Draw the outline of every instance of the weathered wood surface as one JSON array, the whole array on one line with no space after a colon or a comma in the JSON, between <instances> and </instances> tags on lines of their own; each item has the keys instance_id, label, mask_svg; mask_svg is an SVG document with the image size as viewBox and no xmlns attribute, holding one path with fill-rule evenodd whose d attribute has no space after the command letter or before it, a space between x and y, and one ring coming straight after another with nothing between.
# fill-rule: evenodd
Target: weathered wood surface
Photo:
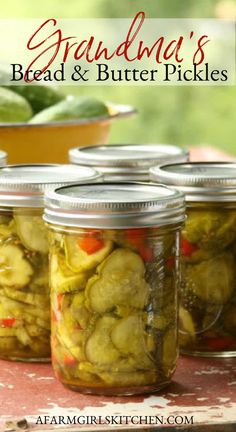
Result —
<instances>
[{"instance_id":1,"label":"weathered wood surface","mask_svg":"<svg viewBox=\"0 0 236 432\"><path fill-rule=\"evenodd\" d=\"M214 359L182 357L179 362L173 383L161 392L150 395L131 397L111 397L84 395L64 388L54 377L50 364L31 364L0 361L0 396L1 430L25 430L21 427L17 429L16 422L25 418L30 431L49 431L57 429L61 432L68 429L83 431L95 431L120 429L124 431L128 429L143 430L150 429L160 431L167 428L174 430L201 432L230 432L236 430L236 359ZM62 424L68 419L79 418L82 423L84 416L94 416L98 419L103 419L107 416L135 416L146 416L151 422L155 422L156 415L161 420L156 424L124 424L120 425ZM187 424L181 424L181 417L190 419L193 415L193 427ZM179 424L167 424L169 419L174 423L176 417ZM61 424L55 424L61 415ZM43 426L40 422L46 422Z\"/></svg>"}]
</instances>

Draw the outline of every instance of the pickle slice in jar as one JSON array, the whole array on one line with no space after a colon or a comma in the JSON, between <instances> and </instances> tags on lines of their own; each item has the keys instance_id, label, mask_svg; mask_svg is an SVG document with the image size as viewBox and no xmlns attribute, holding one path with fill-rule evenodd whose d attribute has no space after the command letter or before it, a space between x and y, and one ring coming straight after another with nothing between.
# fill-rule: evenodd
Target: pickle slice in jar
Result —
<instances>
[{"instance_id":1,"label":"pickle slice in jar","mask_svg":"<svg viewBox=\"0 0 236 432\"><path fill-rule=\"evenodd\" d=\"M29 262L25 258L23 252L20 248L15 245L11 244L7 244L0 246L0 285L5 286L13 286L19 289L28 284L32 275L33 275L33 270Z\"/></svg>"},{"instance_id":2,"label":"pickle slice in jar","mask_svg":"<svg viewBox=\"0 0 236 432\"><path fill-rule=\"evenodd\" d=\"M18 290L17 290L10 288L4 288L4 294L8 297L14 300L15 300L35 306L35 305L39 307L48 307L49 301L49 299L43 294L37 294L29 292L25 292Z\"/></svg>"},{"instance_id":3,"label":"pickle slice in jar","mask_svg":"<svg viewBox=\"0 0 236 432\"><path fill-rule=\"evenodd\" d=\"M0 225L7 225L9 224L11 220L11 216L9 214L3 215L5 214L1 214L0 217Z\"/></svg>"},{"instance_id":4,"label":"pickle slice in jar","mask_svg":"<svg viewBox=\"0 0 236 432\"><path fill-rule=\"evenodd\" d=\"M235 212L214 210L202 211L192 211L189 214L185 224L184 234L188 241L195 244L208 251L215 253L222 250L235 240L236 236L236 217Z\"/></svg>"},{"instance_id":5,"label":"pickle slice in jar","mask_svg":"<svg viewBox=\"0 0 236 432\"><path fill-rule=\"evenodd\" d=\"M50 261L50 283L53 290L58 293L64 293L71 292L84 289L86 285L88 278L87 273L81 273L77 274L70 272L64 273L61 268L60 261L59 257L55 254L52 254Z\"/></svg>"},{"instance_id":6,"label":"pickle slice in jar","mask_svg":"<svg viewBox=\"0 0 236 432\"><path fill-rule=\"evenodd\" d=\"M179 340L180 346L184 348L185 347L194 342L196 337L196 331L194 322L190 312L181 306L180 305L179 312Z\"/></svg>"},{"instance_id":7,"label":"pickle slice in jar","mask_svg":"<svg viewBox=\"0 0 236 432\"><path fill-rule=\"evenodd\" d=\"M173 372L173 368L175 368L178 353L177 348L175 341L177 341L177 329L175 328L171 328L166 332L164 333L163 338L163 368L167 375L171 374Z\"/></svg>"},{"instance_id":8,"label":"pickle slice in jar","mask_svg":"<svg viewBox=\"0 0 236 432\"><path fill-rule=\"evenodd\" d=\"M6 216L0 216L0 239L3 240L12 237L14 233L14 225L13 221L10 217Z\"/></svg>"},{"instance_id":9,"label":"pickle slice in jar","mask_svg":"<svg viewBox=\"0 0 236 432\"><path fill-rule=\"evenodd\" d=\"M152 371L136 371L129 373L116 372L110 373L112 372L102 372L98 373L99 377L106 383L109 385L117 385L121 387L124 386L130 386L134 385L135 386L148 385L156 383L158 379L157 374L156 372Z\"/></svg>"},{"instance_id":10,"label":"pickle slice in jar","mask_svg":"<svg viewBox=\"0 0 236 432\"><path fill-rule=\"evenodd\" d=\"M21 344L25 346L29 345L30 346L32 342L32 338L31 338L26 330L22 325L21 327L17 328L16 333L17 338L20 342Z\"/></svg>"},{"instance_id":11,"label":"pickle slice in jar","mask_svg":"<svg viewBox=\"0 0 236 432\"><path fill-rule=\"evenodd\" d=\"M0 337L0 349L1 353L4 353L4 355L11 354L17 347L17 338L13 336L9 336L11 337Z\"/></svg>"},{"instance_id":12,"label":"pickle slice in jar","mask_svg":"<svg viewBox=\"0 0 236 432\"><path fill-rule=\"evenodd\" d=\"M182 332L190 334L193 338L195 335L195 326L191 315L185 308L181 307L179 309L179 313L180 327Z\"/></svg>"},{"instance_id":13,"label":"pickle slice in jar","mask_svg":"<svg viewBox=\"0 0 236 432\"><path fill-rule=\"evenodd\" d=\"M235 266L233 256L229 253L225 252L209 260L200 262L200 263L193 265L192 264L186 265L185 272L185 277L189 287L202 300L208 303L217 304L224 304L228 301L234 290Z\"/></svg>"},{"instance_id":14,"label":"pickle slice in jar","mask_svg":"<svg viewBox=\"0 0 236 432\"><path fill-rule=\"evenodd\" d=\"M111 339L111 332L113 327L118 321L115 317L109 316L103 316L97 320L96 326L94 331L87 341L85 351L87 359L92 363L96 364L100 366L108 366L112 364L121 358L120 352L118 350L114 345Z\"/></svg>"},{"instance_id":15,"label":"pickle slice in jar","mask_svg":"<svg viewBox=\"0 0 236 432\"><path fill-rule=\"evenodd\" d=\"M14 300L2 295L2 292L0 295L0 302L4 307L4 308L10 315L11 316L21 320L21 319L27 321L25 322L33 323L39 318L43 323L45 320L49 321L50 317L50 315L49 308L44 308L38 307L28 304L27 309L25 304L19 301Z\"/></svg>"},{"instance_id":16,"label":"pickle slice in jar","mask_svg":"<svg viewBox=\"0 0 236 432\"><path fill-rule=\"evenodd\" d=\"M30 337L48 337L49 333L49 331L44 329L41 327L35 324L29 324L25 326L26 330L28 333Z\"/></svg>"},{"instance_id":17,"label":"pickle slice in jar","mask_svg":"<svg viewBox=\"0 0 236 432\"><path fill-rule=\"evenodd\" d=\"M0 337L9 337L16 336L17 334L17 327L0 327Z\"/></svg>"},{"instance_id":18,"label":"pickle slice in jar","mask_svg":"<svg viewBox=\"0 0 236 432\"><path fill-rule=\"evenodd\" d=\"M141 309L147 304L148 296L150 287L144 279L145 267L142 260L138 254L128 249L119 248L111 253L98 268L98 274L90 278L87 283L85 292L86 296L86 306L96 312L101 313L108 312L119 306L126 306L130 305L134 308Z\"/></svg>"},{"instance_id":19,"label":"pickle slice in jar","mask_svg":"<svg viewBox=\"0 0 236 432\"><path fill-rule=\"evenodd\" d=\"M77 330L72 331L72 330L65 326L64 323L58 322L57 325L57 330L56 334L61 346L67 350L73 357L79 361L84 361L85 359L84 348L84 344L86 339L86 335L85 332Z\"/></svg>"},{"instance_id":20,"label":"pickle slice in jar","mask_svg":"<svg viewBox=\"0 0 236 432\"><path fill-rule=\"evenodd\" d=\"M138 274L138 275L143 276L145 272L145 266L143 261L141 257L135 252L129 249L123 248L118 248L109 255L106 260L103 261L99 267L99 272L104 274L111 273L117 274L115 273L119 272L121 274L126 271L131 271Z\"/></svg>"},{"instance_id":21,"label":"pickle slice in jar","mask_svg":"<svg viewBox=\"0 0 236 432\"><path fill-rule=\"evenodd\" d=\"M155 367L151 357L146 340L147 335L144 328L144 324L141 316L137 315L129 315L131 316L119 320L117 324L113 328L111 334L111 339L115 347L120 351L122 355L131 356L133 357L133 363L137 370L139 368L145 369Z\"/></svg>"},{"instance_id":22,"label":"pickle slice in jar","mask_svg":"<svg viewBox=\"0 0 236 432\"><path fill-rule=\"evenodd\" d=\"M65 244L66 260L68 267L72 270L76 272L81 272L86 271L92 269L102 262L111 251L113 246L113 242L109 240L105 240L93 238L89 236L87 237L81 238L75 235L70 235L65 238Z\"/></svg>"},{"instance_id":23,"label":"pickle slice in jar","mask_svg":"<svg viewBox=\"0 0 236 432\"><path fill-rule=\"evenodd\" d=\"M43 220L41 216L31 215L24 215L20 214L16 209L14 212L14 218L16 223L16 227L17 233L21 241L25 248L34 251L46 254L48 253L48 242L47 231Z\"/></svg>"},{"instance_id":24,"label":"pickle slice in jar","mask_svg":"<svg viewBox=\"0 0 236 432\"><path fill-rule=\"evenodd\" d=\"M87 329L88 332L89 330L90 324L92 324L91 314L86 307L84 303L85 297L85 295L83 291L82 292L76 293L73 297L70 307L70 313L73 319L74 318L77 322L77 327L78 325L83 329Z\"/></svg>"}]
</instances>

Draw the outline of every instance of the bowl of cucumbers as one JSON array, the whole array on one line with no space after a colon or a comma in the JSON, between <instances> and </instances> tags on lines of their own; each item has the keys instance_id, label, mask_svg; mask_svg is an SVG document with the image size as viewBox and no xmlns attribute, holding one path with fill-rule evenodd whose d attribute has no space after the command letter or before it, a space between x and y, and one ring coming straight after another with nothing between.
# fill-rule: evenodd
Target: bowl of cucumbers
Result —
<instances>
[{"instance_id":1,"label":"bowl of cucumbers","mask_svg":"<svg viewBox=\"0 0 236 432\"><path fill-rule=\"evenodd\" d=\"M103 102L92 96L67 96L58 89L51 86L41 85L31 85L17 86L0 86L0 148L8 153L8 160L9 164L30 163L64 163L68 161L68 152L70 148L79 146L107 144L112 120L131 116L136 111L129 105L117 105L107 102Z\"/></svg>"}]
</instances>

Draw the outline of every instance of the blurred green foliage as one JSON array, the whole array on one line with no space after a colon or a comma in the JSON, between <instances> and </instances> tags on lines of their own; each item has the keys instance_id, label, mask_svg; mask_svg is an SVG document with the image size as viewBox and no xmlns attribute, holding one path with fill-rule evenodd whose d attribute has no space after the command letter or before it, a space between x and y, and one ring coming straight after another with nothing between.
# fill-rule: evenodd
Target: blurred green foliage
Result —
<instances>
[{"instance_id":1,"label":"blurred green foliage","mask_svg":"<svg viewBox=\"0 0 236 432\"><path fill-rule=\"evenodd\" d=\"M151 87L76 87L63 87L67 93L74 93L81 94L88 93L113 102L130 104L138 109L139 115L135 118L115 122L112 129L111 142L161 142L176 143L185 146L203 144L213 145L229 152L236 154L236 147L233 140L236 135L236 125L235 116L236 106L235 87L196 87L192 86L168 87L161 86ZM24 17L32 18L41 17L77 18L114 17L133 17L137 11L144 10L147 17L196 18L212 18L216 16L216 9L219 3L226 0L147 0L143 2L136 0L44 0L38 2L32 2L32 0L11 0L11 3L1 2L1 18ZM230 0L231 2L236 4L236 0Z\"/></svg>"}]
</instances>

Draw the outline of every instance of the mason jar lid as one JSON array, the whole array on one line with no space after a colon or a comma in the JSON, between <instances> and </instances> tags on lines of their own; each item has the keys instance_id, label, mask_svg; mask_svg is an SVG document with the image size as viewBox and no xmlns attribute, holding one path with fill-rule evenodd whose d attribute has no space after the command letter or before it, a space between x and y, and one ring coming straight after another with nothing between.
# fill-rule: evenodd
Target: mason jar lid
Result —
<instances>
[{"instance_id":1,"label":"mason jar lid","mask_svg":"<svg viewBox=\"0 0 236 432\"><path fill-rule=\"evenodd\" d=\"M187 201L236 201L236 163L232 162L193 162L195 163L171 164L165 165L158 167L154 167L150 169L150 179L176 188L184 193Z\"/></svg>"},{"instance_id":2,"label":"mason jar lid","mask_svg":"<svg viewBox=\"0 0 236 432\"><path fill-rule=\"evenodd\" d=\"M84 147L74 148L69 151L69 159L71 163L82 165L96 167L99 171L103 173L104 177L112 180L117 180L125 178L127 181L132 180L148 180L149 175L148 171L150 167L161 164L173 162L184 162L188 160L189 152L177 146L165 144L117 144L115 145L108 145Z\"/></svg>"},{"instance_id":3,"label":"mason jar lid","mask_svg":"<svg viewBox=\"0 0 236 432\"><path fill-rule=\"evenodd\" d=\"M6 165L7 161L7 153L5 151L1 150L0 151L0 166L2 166Z\"/></svg>"},{"instance_id":4,"label":"mason jar lid","mask_svg":"<svg viewBox=\"0 0 236 432\"><path fill-rule=\"evenodd\" d=\"M105 184L84 185L80 186L76 185L59 188L54 191L48 191L45 196L45 213L44 218L46 222L67 226L87 228L119 228L142 227L166 225L183 222L185 215L185 210L184 195L180 192L162 185L158 185L131 183L103 183Z\"/></svg>"},{"instance_id":5,"label":"mason jar lid","mask_svg":"<svg viewBox=\"0 0 236 432\"><path fill-rule=\"evenodd\" d=\"M74 183L79 184L101 180L101 175L93 169L88 167L81 167L73 165L39 164L32 164L28 165L11 165L4 167L0 167L0 206L15 207L44 207L44 193L48 190L52 190L58 187L72 184Z\"/></svg>"}]
</instances>

